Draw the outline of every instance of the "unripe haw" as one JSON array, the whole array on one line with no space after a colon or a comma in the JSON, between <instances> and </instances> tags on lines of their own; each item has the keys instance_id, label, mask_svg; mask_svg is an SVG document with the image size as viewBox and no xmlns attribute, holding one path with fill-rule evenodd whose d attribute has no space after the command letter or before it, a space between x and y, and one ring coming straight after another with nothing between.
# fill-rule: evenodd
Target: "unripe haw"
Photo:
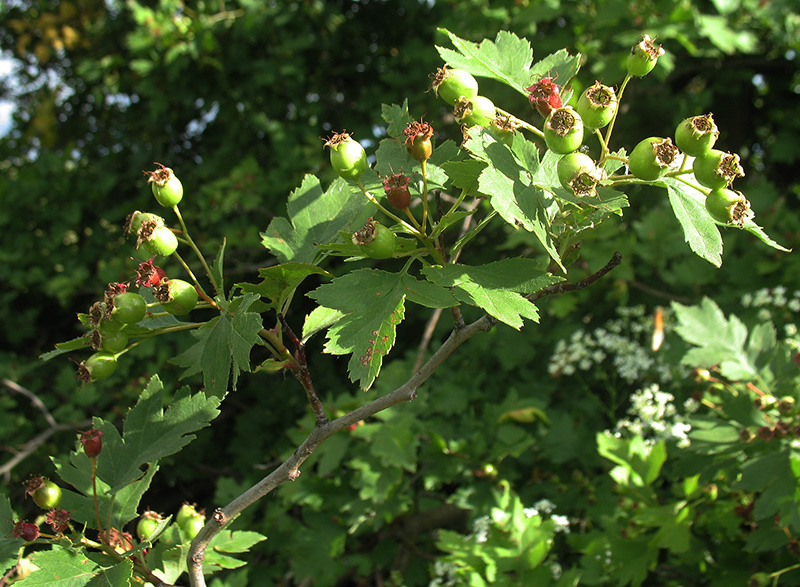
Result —
<instances>
[{"instance_id":1,"label":"unripe haw","mask_svg":"<svg viewBox=\"0 0 800 587\"><path fill-rule=\"evenodd\" d=\"M596 195L596 186L602 177L602 173L596 166L593 160L589 156L579 152L574 152L563 156L558 162L557 167L557 174L560 182L563 187L578 196L585 197Z\"/></svg>"},{"instance_id":2,"label":"unripe haw","mask_svg":"<svg viewBox=\"0 0 800 587\"><path fill-rule=\"evenodd\" d=\"M78 366L78 372L76 376L79 381L88 382L94 382L106 379L111 376L115 370L117 361L115 355L107 352L99 352L92 355Z\"/></svg>"},{"instance_id":3,"label":"unripe haw","mask_svg":"<svg viewBox=\"0 0 800 587\"><path fill-rule=\"evenodd\" d=\"M149 540L156 530L163 518L160 514L154 511L146 510L141 516L137 524L136 533L140 541Z\"/></svg>"},{"instance_id":4,"label":"unripe haw","mask_svg":"<svg viewBox=\"0 0 800 587\"><path fill-rule=\"evenodd\" d=\"M618 100L615 91L611 87L602 85L598 80L594 85L588 88L581 94L576 107L578 113L583 121L585 127L593 130L602 128L609 124L617 110Z\"/></svg>"},{"instance_id":5,"label":"unripe haw","mask_svg":"<svg viewBox=\"0 0 800 587\"><path fill-rule=\"evenodd\" d=\"M408 153L412 158L420 162L425 161L431 156L433 148L432 139L434 132L433 127L428 123L420 121L413 121L404 129L403 133L405 137L404 143Z\"/></svg>"},{"instance_id":6,"label":"unripe haw","mask_svg":"<svg viewBox=\"0 0 800 587\"><path fill-rule=\"evenodd\" d=\"M570 153L578 149L583 140L584 128L581 118L571 106L566 106L552 111L544 124L545 141L549 149L555 153L562 154Z\"/></svg>"},{"instance_id":7,"label":"unripe haw","mask_svg":"<svg viewBox=\"0 0 800 587\"><path fill-rule=\"evenodd\" d=\"M187 503L183 503L176 514L175 521L180 527L187 522L191 517L203 516L196 509L195 505Z\"/></svg>"},{"instance_id":8,"label":"unripe haw","mask_svg":"<svg viewBox=\"0 0 800 587\"><path fill-rule=\"evenodd\" d=\"M372 218L361 229L353 233L352 238L352 242L359 247L365 256L377 259L382 259L389 258L393 256L396 244L395 234L389 229Z\"/></svg>"},{"instance_id":9,"label":"unripe haw","mask_svg":"<svg viewBox=\"0 0 800 587\"><path fill-rule=\"evenodd\" d=\"M181 279L172 279L164 278L153 290L154 297L159 301L163 309L169 313L175 315L183 315L187 314L195 308L197 304L199 295L194 285Z\"/></svg>"},{"instance_id":10,"label":"unripe haw","mask_svg":"<svg viewBox=\"0 0 800 587\"><path fill-rule=\"evenodd\" d=\"M191 517L184 522L180 527L188 539L193 540L199 533L205 524L205 516L199 515Z\"/></svg>"},{"instance_id":11,"label":"unripe haw","mask_svg":"<svg viewBox=\"0 0 800 587\"><path fill-rule=\"evenodd\" d=\"M545 118L554 110L562 107L563 103L560 93L561 87L554 82L553 77L543 77L526 89L531 107L535 109Z\"/></svg>"},{"instance_id":12,"label":"unripe haw","mask_svg":"<svg viewBox=\"0 0 800 587\"><path fill-rule=\"evenodd\" d=\"M638 77L643 77L653 70L657 62L659 57L665 53L664 49L660 45L656 46L650 36L645 34L640 42L635 45L628 56L626 62L626 67L629 74Z\"/></svg>"},{"instance_id":13,"label":"unripe haw","mask_svg":"<svg viewBox=\"0 0 800 587\"><path fill-rule=\"evenodd\" d=\"M478 95L478 83L470 73L461 69L451 69L446 66L437 70L431 86L437 96L444 100L448 104L455 105L458 100L463 97L468 99Z\"/></svg>"},{"instance_id":14,"label":"unripe haw","mask_svg":"<svg viewBox=\"0 0 800 587\"><path fill-rule=\"evenodd\" d=\"M483 96L475 96L469 99L463 98L457 102L453 113L458 122L465 125L470 126L480 125L485 127L490 126L496 117L496 109L493 103L490 99Z\"/></svg>"},{"instance_id":15,"label":"unripe haw","mask_svg":"<svg viewBox=\"0 0 800 587\"><path fill-rule=\"evenodd\" d=\"M58 507L61 501L62 493L60 487L50 480L38 475L34 475L25 482L26 492L40 508L47 510L53 509Z\"/></svg>"},{"instance_id":16,"label":"unripe haw","mask_svg":"<svg viewBox=\"0 0 800 587\"><path fill-rule=\"evenodd\" d=\"M706 198L705 205L706 209L712 217L719 222L741 226L750 213L750 203L741 192L734 191L726 188L719 188L711 191Z\"/></svg>"},{"instance_id":17,"label":"unripe haw","mask_svg":"<svg viewBox=\"0 0 800 587\"><path fill-rule=\"evenodd\" d=\"M675 133L675 144L684 153L692 157L699 157L708 154L712 148L720 134L711 113L709 114L691 117L684 120L677 126Z\"/></svg>"},{"instance_id":18,"label":"unripe haw","mask_svg":"<svg viewBox=\"0 0 800 587\"><path fill-rule=\"evenodd\" d=\"M113 296L113 309L111 313L111 318L123 324L134 324L142 320L146 314L146 303L143 297L137 293L131 292L124 292Z\"/></svg>"},{"instance_id":19,"label":"unripe haw","mask_svg":"<svg viewBox=\"0 0 800 587\"><path fill-rule=\"evenodd\" d=\"M155 163L160 166L156 171L144 172L148 177L148 181L151 185L152 191L156 199L162 206L171 208L179 203L183 196L183 187L180 181L175 175L173 170L159 163Z\"/></svg>"},{"instance_id":20,"label":"unripe haw","mask_svg":"<svg viewBox=\"0 0 800 587\"><path fill-rule=\"evenodd\" d=\"M504 115L498 114L492 123L491 128L501 140L509 146L512 144L514 135L517 131L517 125L512 121L508 115Z\"/></svg>"},{"instance_id":21,"label":"unripe haw","mask_svg":"<svg viewBox=\"0 0 800 587\"><path fill-rule=\"evenodd\" d=\"M137 243L142 245L151 256L169 256L177 250L178 243L177 238L173 232L160 220L144 220L138 232Z\"/></svg>"},{"instance_id":22,"label":"unripe haw","mask_svg":"<svg viewBox=\"0 0 800 587\"><path fill-rule=\"evenodd\" d=\"M129 339L128 334L122 330L111 333L103 333L101 328L101 330L94 331L100 335L100 344L99 349L112 354L119 353L127 347Z\"/></svg>"},{"instance_id":23,"label":"unripe haw","mask_svg":"<svg viewBox=\"0 0 800 587\"><path fill-rule=\"evenodd\" d=\"M335 134L325 142L325 146L330 148L330 160L332 166L339 176L347 180L358 180L368 166L366 153L362 145L353 139L350 134L344 132Z\"/></svg>"},{"instance_id":24,"label":"unripe haw","mask_svg":"<svg viewBox=\"0 0 800 587\"><path fill-rule=\"evenodd\" d=\"M91 458L96 458L102 450L103 443L102 442L103 432L96 429L92 429L84 432L81 432L80 441L86 455Z\"/></svg>"},{"instance_id":25,"label":"unripe haw","mask_svg":"<svg viewBox=\"0 0 800 587\"><path fill-rule=\"evenodd\" d=\"M383 179L383 185L387 199L390 205L396 209L403 210L410 206L411 197L408 186L410 178L402 174L393 174Z\"/></svg>"},{"instance_id":26,"label":"unripe haw","mask_svg":"<svg viewBox=\"0 0 800 587\"><path fill-rule=\"evenodd\" d=\"M124 232L134 234L138 236L139 231L142 225L146 221L154 221L162 224L166 223L161 216L151 213L136 211L128 216L125 223Z\"/></svg>"},{"instance_id":27,"label":"unripe haw","mask_svg":"<svg viewBox=\"0 0 800 587\"><path fill-rule=\"evenodd\" d=\"M693 164L693 170L696 180L706 187L713 189L723 188L729 186L736 177L744 176L744 172L738 155L724 152L715 149L711 149L701 156L696 158Z\"/></svg>"},{"instance_id":28,"label":"unripe haw","mask_svg":"<svg viewBox=\"0 0 800 587\"><path fill-rule=\"evenodd\" d=\"M632 151L629 157L629 169L634 176L647 181L653 181L659 178L677 163L677 159L680 153L678 149L669 138L649 137L639 142Z\"/></svg>"}]
</instances>

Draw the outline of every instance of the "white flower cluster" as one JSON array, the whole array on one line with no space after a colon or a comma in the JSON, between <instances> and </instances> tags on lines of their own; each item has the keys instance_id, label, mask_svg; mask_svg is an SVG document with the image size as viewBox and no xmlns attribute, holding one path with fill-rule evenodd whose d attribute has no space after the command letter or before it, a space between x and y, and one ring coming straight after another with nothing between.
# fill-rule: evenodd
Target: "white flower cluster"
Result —
<instances>
[{"instance_id":1,"label":"white flower cluster","mask_svg":"<svg viewBox=\"0 0 800 587\"><path fill-rule=\"evenodd\" d=\"M741 298L741 305L758 309L757 315L760 321L775 321L772 310L787 310L793 314L800 312L800 291L796 290L789 295L785 286L779 285L773 288L763 288L751 293L745 293ZM795 338L798 333L798 326L791 322L784 325L784 333L787 338Z\"/></svg>"},{"instance_id":2,"label":"white flower cluster","mask_svg":"<svg viewBox=\"0 0 800 587\"><path fill-rule=\"evenodd\" d=\"M660 354L653 352L650 348L653 319L642 305L631 307L621 307L617 309L618 318L610 321L590 332L580 329L575 331L568 340L559 340L549 361L548 370L552 376L572 375L579 371L587 371L595 366L599 366L608 356L620 377L630 383L640 380L647 376L663 382L670 382L675 376L673 369ZM664 310L665 325L669 324L670 310Z\"/></svg>"},{"instance_id":3,"label":"white flower cluster","mask_svg":"<svg viewBox=\"0 0 800 587\"><path fill-rule=\"evenodd\" d=\"M691 444L687 434L691 429L690 424L678 413L674 404L674 395L661 390L658 384L654 383L636 391L630 397L631 405L628 411L629 418L619 420L614 430L614 435L619 437L626 433L641 436L647 444L654 444L660 440L676 440L679 448L686 448Z\"/></svg>"}]
</instances>

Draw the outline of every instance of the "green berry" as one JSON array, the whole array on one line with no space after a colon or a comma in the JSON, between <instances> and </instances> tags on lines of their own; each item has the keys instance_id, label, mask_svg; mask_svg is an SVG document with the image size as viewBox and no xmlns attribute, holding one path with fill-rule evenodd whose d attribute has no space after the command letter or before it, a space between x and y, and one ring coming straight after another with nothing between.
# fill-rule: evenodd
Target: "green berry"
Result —
<instances>
[{"instance_id":1,"label":"green berry","mask_svg":"<svg viewBox=\"0 0 800 587\"><path fill-rule=\"evenodd\" d=\"M100 328L101 341L100 346L103 351L113 354L119 353L127 347L129 339L129 335L122 330L118 330L117 332L104 334Z\"/></svg>"},{"instance_id":2,"label":"green berry","mask_svg":"<svg viewBox=\"0 0 800 587\"><path fill-rule=\"evenodd\" d=\"M650 137L639 142L632 151L629 157L629 169L634 176L647 181L653 181L662 176L665 172L676 164L679 151L672 143L670 138Z\"/></svg>"},{"instance_id":3,"label":"green berry","mask_svg":"<svg viewBox=\"0 0 800 587\"><path fill-rule=\"evenodd\" d=\"M42 477L31 477L27 485L27 492L32 498L36 505L45 510L50 510L58 507L60 503L62 495L62 491L58 485L51 481Z\"/></svg>"},{"instance_id":4,"label":"green berry","mask_svg":"<svg viewBox=\"0 0 800 587\"><path fill-rule=\"evenodd\" d=\"M708 152L695 159L693 165L693 170L695 177L699 183L706 187L713 189L723 188L729 186L735 178L744 176L744 172L738 155L729 153L714 149L710 149Z\"/></svg>"},{"instance_id":5,"label":"green berry","mask_svg":"<svg viewBox=\"0 0 800 587\"><path fill-rule=\"evenodd\" d=\"M389 229L372 218L361 229L353 233L352 238L352 242L357 245L365 256L377 259L382 259L389 258L393 256L396 244L395 234Z\"/></svg>"},{"instance_id":6,"label":"green berry","mask_svg":"<svg viewBox=\"0 0 800 587\"><path fill-rule=\"evenodd\" d=\"M161 304L162 308L169 313L175 315L183 315L187 314L194 309L198 301L198 293L196 289L192 284L180 279L163 279L160 285L154 289L154 295Z\"/></svg>"},{"instance_id":7,"label":"green berry","mask_svg":"<svg viewBox=\"0 0 800 587\"><path fill-rule=\"evenodd\" d=\"M180 527L187 522L190 518L200 516L195 506L191 504L187 503L183 503L176 514L175 521Z\"/></svg>"},{"instance_id":8,"label":"green berry","mask_svg":"<svg viewBox=\"0 0 800 587\"><path fill-rule=\"evenodd\" d=\"M435 75L433 82L431 86L437 96L444 100L448 104L455 105L461 97L469 99L478 95L478 83L470 73L461 69L452 69L445 67L439 69Z\"/></svg>"},{"instance_id":9,"label":"green berry","mask_svg":"<svg viewBox=\"0 0 800 587\"><path fill-rule=\"evenodd\" d=\"M124 292L115 295L113 298L113 309L111 315L113 319L124 324L134 324L142 320L146 314L146 303L143 297L137 293L131 292Z\"/></svg>"},{"instance_id":10,"label":"green berry","mask_svg":"<svg viewBox=\"0 0 800 587\"><path fill-rule=\"evenodd\" d=\"M139 231L145 221L152 221L158 223L164 224L165 222L163 218L155 214L137 211L136 211L128 216L126 223L125 232L134 234L138 236Z\"/></svg>"},{"instance_id":11,"label":"green berry","mask_svg":"<svg viewBox=\"0 0 800 587\"><path fill-rule=\"evenodd\" d=\"M154 172L145 172L149 177L148 181L151 185L152 191L157 201L164 207L173 207L179 203L183 196L183 188L181 182L175 175L172 169L159 164L160 168Z\"/></svg>"},{"instance_id":12,"label":"green berry","mask_svg":"<svg viewBox=\"0 0 800 587\"><path fill-rule=\"evenodd\" d=\"M582 120L586 128L593 130L602 128L609 124L617 110L618 100L613 88L601 85L597 80L595 84L582 93L577 104L576 109Z\"/></svg>"},{"instance_id":13,"label":"green berry","mask_svg":"<svg viewBox=\"0 0 800 587\"><path fill-rule=\"evenodd\" d=\"M544 124L545 141L549 149L555 153L562 154L570 153L578 149L583 141L584 129L583 121L575 109L569 106L565 106L551 111Z\"/></svg>"},{"instance_id":14,"label":"green berry","mask_svg":"<svg viewBox=\"0 0 800 587\"><path fill-rule=\"evenodd\" d=\"M184 523L179 525L186 537L190 540L194 539L205 525L205 517L198 514L198 515L189 518Z\"/></svg>"},{"instance_id":15,"label":"green berry","mask_svg":"<svg viewBox=\"0 0 800 587\"><path fill-rule=\"evenodd\" d=\"M557 167L557 174L560 182L563 187L578 196L590 196L595 194L595 189L600 175L599 171L594 162L589 156L579 152L574 152L563 156L558 162Z\"/></svg>"},{"instance_id":16,"label":"green berry","mask_svg":"<svg viewBox=\"0 0 800 587\"><path fill-rule=\"evenodd\" d=\"M660 45L656 46L650 36L645 34L640 42L635 45L628 56L626 62L626 67L630 76L643 77L653 70L659 57L665 53L664 49Z\"/></svg>"},{"instance_id":17,"label":"green berry","mask_svg":"<svg viewBox=\"0 0 800 587\"><path fill-rule=\"evenodd\" d=\"M716 141L719 135L719 131L713 120L712 114L708 114L692 117L686 119L681 122L676 129L675 134L675 144L684 153L692 157L698 157L703 156L709 153Z\"/></svg>"},{"instance_id":18,"label":"green berry","mask_svg":"<svg viewBox=\"0 0 800 587\"><path fill-rule=\"evenodd\" d=\"M335 133L332 137L326 141L325 146L330 147L330 160L333 167L339 176L347 180L358 180L368 166L366 153L362 145L356 141L347 133Z\"/></svg>"},{"instance_id":19,"label":"green berry","mask_svg":"<svg viewBox=\"0 0 800 587\"><path fill-rule=\"evenodd\" d=\"M473 126L478 125L486 127L491 125L496 116L496 110L495 106L491 100L483 96L475 96L471 98L461 98L455 107L454 114L459 123L469 126Z\"/></svg>"},{"instance_id":20,"label":"green berry","mask_svg":"<svg viewBox=\"0 0 800 587\"><path fill-rule=\"evenodd\" d=\"M92 355L82 363L79 368L78 378L83 381L93 382L107 379L113 373L116 368L116 359L115 355L105 352L99 352Z\"/></svg>"},{"instance_id":21,"label":"green berry","mask_svg":"<svg viewBox=\"0 0 800 587\"><path fill-rule=\"evenodd\" d=\"M163 518L159 513L153 511L147 510L141 516L137 524L136 532L139 539L141 541L149 540L155 532Z\"/></svg>"},{"instance_id":22,"label":"green berry","mask_svg":"<svg viewBox=\"0 0 800 587\"><path fill-rule=\"evenodd\" d=\"M748 201L741 192L734 191L726 188L719 188L711 191L706 198L705 205L706 209L712 217L719 222L727 224L735 224L741 226L749 213L750 205Z\"/></svg>"},{"instance_id":23,"label":"green berry","mask_svg":"<svg viewBox=\"0 0 800 587\"><path fill-rule=\"evenodd\" d=\"M406 126L403 132L405 138L404 143L408 153L413 159L420 162L425 161L431 156L433 149L433 140L434 130L430 124L422 121L413 121Z\"/></svg>"},{"instance_id":24,"label":"green berry","mask_svg":"<svg viewBox=\"0 0 800 587\"><path fill-rule=\"evenodd\" d=\"M178 244L177 238L173 232L166 226L162 224L149 225L146 221L139 236L143 236L143 245L148 252L153 256L169 256L177 250ZM148 232L146 230L148 226L152 226Z\"/></svg>"}]
</instances>

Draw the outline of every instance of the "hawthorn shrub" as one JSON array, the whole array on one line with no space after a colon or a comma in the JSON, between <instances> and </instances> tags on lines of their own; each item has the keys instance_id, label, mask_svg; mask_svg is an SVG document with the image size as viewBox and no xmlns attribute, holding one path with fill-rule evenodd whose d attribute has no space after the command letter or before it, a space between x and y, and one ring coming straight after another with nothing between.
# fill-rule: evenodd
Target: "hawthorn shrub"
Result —
<instances>
[{"instance_id":1,"label":"hawthorn shrub","mask_svg":"<svg viewBox=\"0 0 800 587\"><path fill-rule=\"evenodd\" d=\"M44 511L32 521L19 518L7 496L0 497L2 583L85 585L207 585L265 584L516 585L641 584L796 584L799 579L797 468L800 337L792 318L800 307L800 292L756 289L741 305L755 310L746 320L723 312L712 299L660 308L623 307L601 327L562 333L548 348L515 332L540 321L539 305L606 282L625 259L616 251L578 280L569 269L591 257L592 234L624 216L630 186L652 186L666 198L691 252L716 268L722 265L722 231L738 231L777 251L787 251L755 222L757 206L733 185L745 173L736 154L721 150L712 113L699 112L665 136L645 137L629 152L614 145L613 129L623 111L625 89L654 68L666 51L646 34L632 48L623 78L572 91L581 58L563 49L534 62L530 42L506 31L477 45L442 29L454 48L436 47L444 63L432 76L431 89L449 105L462 130L459 140L446 139L404 102L384 105L381 115L386 135L372 155L344 129L324 139L338 178L327 186L311 174L288 197L287 217L275 218L261 234L261 246L273 256L251 281L228 282L224 273L225 240L213 254L201 250L183 214L193 206L174 170L162 165L146 174L162 213L132 211L125 228L141 261L128 282L109 284L101 298L78 317L87 335L59 344L44 360L84 351L77 375L83 386L114 377L116 365L132 350L159 336L192 336L192 345L171 361L202 382L198 390L153 376L119 428L98 416L76 437L74 451L52 457L54 473L30 481L29 490ZM164 462L174 463L200 430L216 423L243 375L258 372L292 374L309 404L305 418L285 422L289 442L266 476L253 485L219 484L216 503L186 505L167 513L148 500L147 491ZM344 357L353 392L334 395L319 387L308 351L324 333L324 353ZM420 344L386 361L407 313L431 315ZM485 79L507 86L527 99L526 111L512 112L481 93ZM499 226L524 246L514 248L485 237ZM247 565L257 548L271 559L267 570ZM252 506L280 487L263 506L263 524L254 520ZM301 321L302 309L303 295L315 304ZM591 373L605 388L585 385Z\"/></svg>"}]
</instances>

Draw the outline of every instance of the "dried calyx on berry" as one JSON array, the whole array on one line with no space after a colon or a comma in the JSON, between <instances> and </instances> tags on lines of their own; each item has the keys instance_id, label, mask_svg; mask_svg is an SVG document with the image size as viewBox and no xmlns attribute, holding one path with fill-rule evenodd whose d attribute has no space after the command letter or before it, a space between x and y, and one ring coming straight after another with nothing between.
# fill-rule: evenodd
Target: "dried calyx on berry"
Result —
<instances>
[{"instance_id":1,"label":"dried calyx on berry","mask_svg":"<svg viewBox=\"0 0 800 587\"><path fill-rule=\"evenodd\" d=\"M650 137L639 142L630 153L628 165L631 173L638 178L648 181L653 181L659 178L676 165L680 151L672 142L670 138Z\"/></svg>"},{"instance_id":2,"label":"dried calyx on berry","mask_svg":"<svg viewBox=\"0 0 800 587\"><path fill-rule=\"evenodd\" d=\"M649 35L645 34L640 42L635 45L628 56L626 62L627 70L630 76L642 77L646 75L654 69L659 57L665 54L664 50L660 45L656 46L653 39Z\"/></svg>"},{"instance_id":3,"label":"dried calyx on berry","mask_svg":"<svg viewBox=\"0 0 800 587\"><path fill-rule=\"evenodd\" d=\"M750 203L741 192L736 191L725 188L713 189L707 196L705 203L706 209L712 217L719 222L736 225L740 227L744 225L745 220L751 216Z\"/></svg>"},{"instance_id":4,"label":"dried calyx on berry","mask_svg":"<svg viewBox=\"0 0 800 587\"><path fill-rule=\"evenodd\" d=\"M733 154L714 149L710 149L708 152L696 158L693 164L693 172L697 181L706 187L713 189L723 188L729 186L737 177L741 177L745 175L744 171L740 163L740 159L738 154Z\"/></svg>"},{"instance_id":5,"label":"dried calyx on berry","mask_svg":"<svg viewBox=\"0 0 800 587\"><path fill-rule=\"evenodd\" d=\"M330 160L331 164L339 176L347 180L358 180L368 166L366 153L362 145L353 139L350 134L346 132L341 133L335 133L326 141L324 146L330 148Z\"/></svg>"},{"instance_id":6,"label":"dried calyx on berry","mask_svg":"<svg viewBox=\"0 0 800 587\"><path fill-rule=\"evenodd\" d=\"M456 104L453 112L454 116L460 124L468 126L489 126L496 119L496 109L494 104L490 99L483 96L475 96L471 98L461 98Z\"/></svg>"},{"instance_id":7,"label":"dried calyx on berry","mask_svg":"<svg viewBox=\"0 0 800 587\"><path fill-rule=\"evenodd\" d=\"M537 110L542 116L546 117L555 109L561 108L563 104L561 96L561 87L554 82L554 78L550 77L543 77L524 90L528 93L529 100L531 107Z\"/></svg>"},{"instance_id":8,"label":"dried calyx on berry","mask_svg":"<svg viewBox=\"0 0 800 587\"><path fill-rule=\"evenodd\" d=\"M373 218L370 218L364 226L353 234L351 238L352 242L360 248L364 255L376 259L385 259L393 256L396 244L395 235L391 230L381 224Z\"/></svg>"},{"instance_id":9,"label":"dried calyx on berry","mask_svg":"<svg viewBox=\"0 0 800 587\"><path fill-rule=\"evenodd\" d=\"M675 143L681 151L692 157L699 157L709 153L719 136L719 131L714 121L711 113L692 117L683 120L677 127L675 133Z\"/></svg>"},{"instance_id":10,"label":"dried calyx on berry","mask_svg":"<svg viewBox=\"0 0 800 587\"><path fill-rule=\"evenodd\" d=\"M594 84L581 94L577 104L576 109L583 121L586 127L593 130L602 128L609 124L617 110L618 103L618 99L613 88L602 85L598 80Z\"/></svg>"},{"instance_id":11,"label":"dried calyx on berry","mask_svg":"<svg viewBox=\"0 0 800 587\"><path fill-rule=\"evenodd\" d=\"M183 196L183 188L181 183L174 173L172 169L167 167L160 163L154 163L160 167L154 171L144 171L145 175L148 176L148 181L151 185L152 191L156 199L162 206L169 207L176 206L181 200Z\"/></svg>"},{"instance_id":12,"label":"dried calyx on berry","mask_svg":"<svg viewBox=\"0 0 800 587\"><path fill-rule=\"evenodd\" d=\"M562 186L577 196L582 197L596 196L596 187L603 178L603 170L597 167L594 161L589 156L579 152L573 152L562 157L557 163L557 175Z\"/></svg>"},{"instance_id":13,"label":"dried calyx on berry","mask_svg":"<svg viewBox=\"0 0 800 587\"><path fill-rule=\"evenodd\" d=\"M433 148L432 140L434 132L433 127L428 123L421 121L414 121L407 125L403 132L405 138L404 143L409 154L412 158L420 162L425 161L431 156Z\"/></svg>"},{"instance_id":14,"label":"dried calyx on berry","mask_svg":"<svg viewBox=\"0 0 800 587\"><path fill-rule=\"evenodd\" d=\"M548 148L554 153L565 154L575 151L582 144L584 133L584 126L580 115L569 105L552 111L544 123L544 137Z\"/></svg>"},{"instance_id":15,"label":"dried calyx on berry","mask_svg":"<svg viewBox=\"0 0 800 587\"><path fill-rule=\"evenodd\" d=\"M451 69L446 66L437 70L433 77L431 88L434 90L435 94L449 104L454 105L459 99L463 97L468 99L478 95L478 84L474 77L467 71L460 69Z\"/></svg>"}]
</instances>

